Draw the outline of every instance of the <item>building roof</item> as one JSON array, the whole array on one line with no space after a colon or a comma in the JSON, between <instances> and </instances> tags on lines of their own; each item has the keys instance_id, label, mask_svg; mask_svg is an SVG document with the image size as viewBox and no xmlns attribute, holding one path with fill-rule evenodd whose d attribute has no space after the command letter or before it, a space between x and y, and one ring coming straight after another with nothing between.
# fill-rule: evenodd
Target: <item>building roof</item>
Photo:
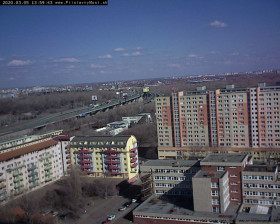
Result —
<instances>
[{"instance_id":1,"label":"building roof","mask_svg":"<svg viewBox=\"0 0 280 224\"><path fill-rule=\"evenodd\" d=\"M188 167L196 165L199 165L199 160L149 160L140 166L156 166L173 167Z\"/></svg>"},{"instance_id":2,"label":"building roof","mask_svg":"<svg viewBox=\"0 0 280 224\"><path fill-rule=\"evenodd\" d=\"M201 165L220 166L239 166L243 164L248 156L249 155L236 153L226 154L217 153L213 153L208 155L201 161Z\"/></svg>"},{"instance_id":3,"label":"building roof","mask_svg":"<svg viewBox=\"0 0 280 224\"><path fill-rule=\"evenodd\" d=\"M193 178L222 178L227 171L205 171L199 170L201 171L197 172Z\"/></svg>"},{"instance_id":4,"label":"building roof","mask_svg":"<svg viewBox=\"0 0 280 224\"><path fill-rule=\"evenodd\" d=\"M277 166L272 166L268 164L264 165L249 165L245 167L243 171L254 172L273 172L274 174L275 170L276 172Z\"/></svg>"},{"instance_id":5,"label":"building roof","mask_svg":"<svg viewBox=\"0 0 280 224\"><path fill-rule=\"evenodd\" d=\"M133 215L146 215L158 217L177 218L187 219L208 220L214 220L217 222L223 220L230 220L232 221L236 216L236 212L239 206L238 205L230 204L229 207L226 212L222 214L218 213L206 212L199 212L195 211L182 207L178 206L174 203L158 199L153 195L141 204L133 211Z\"/></svg>"},{"instance_id":6,"label":"building roof","mask_svg":"<svg viewBox=\"0 0 280 224\"><path fill-rule=\"evenodd\" d=\"M15 150L0 154L0 162L1 162L12 159L13 158L21 156L25 154L33 152L42 150L48 147L53 146L57 144L57 141L51 140L46 140L48 141L41 142L37 144L35 144L22 148Z\"/></svg>"},{"instance_id":7,"label":"building roof","mask_svg":"<svg viewBox=\"0 0 280 224\"><path fill-rule=\"evenodd\" d=\"M128 139L132 136L75 136L71 141L75 142L75 141L79 142L80 141L124 141L124 142L128 141Z\"/></svg>"}]
</instances>

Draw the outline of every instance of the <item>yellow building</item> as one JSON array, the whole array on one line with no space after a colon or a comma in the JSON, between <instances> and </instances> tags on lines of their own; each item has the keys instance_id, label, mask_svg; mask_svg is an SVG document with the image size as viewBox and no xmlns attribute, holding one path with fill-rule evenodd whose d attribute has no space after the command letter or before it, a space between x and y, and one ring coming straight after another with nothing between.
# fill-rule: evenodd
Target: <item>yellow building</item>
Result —
<instances>
[{"instance_id":1,"label":"yellow building","mask_svg":"<svg viewBox=\"0 0 280 224\"><path fill-rule=\"evenodd\" d=\"M75 164L79 166L86 173L90 176L95 177L109 177L127 179L131 182L135 181L138 176L139 167L138 156L137 141L134 136L91 136L81 137L77 136L72 139L70 145L70 154L66 157L71 159L71 164Z\"/></svg>"}]
</instances>

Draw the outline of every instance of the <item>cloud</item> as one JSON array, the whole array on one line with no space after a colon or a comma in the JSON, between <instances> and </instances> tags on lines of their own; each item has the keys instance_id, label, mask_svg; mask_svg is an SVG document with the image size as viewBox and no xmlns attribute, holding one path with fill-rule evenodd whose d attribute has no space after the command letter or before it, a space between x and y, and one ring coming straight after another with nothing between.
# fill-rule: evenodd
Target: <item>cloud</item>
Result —
<instances>
[{"instance_id":1,"label":"cloud","mask_svg":"<svg viewBox=\"0 0 280 224\"><path fill-rule=\"evenodd\" d=\"M181 67L180 64L168 64L168 67L175 68L180 68Z\"/></svg>"},{"instance_id":2,"label":"cloud","mask_svg":"<svg viewBox=\"0 0 280 224\"><path fill-rule=\"evenodd\" d=\"M54 62L63 62L72 63L79 62L81 61L76 58L71 57L69 58L62 58L54 60Z\"/></svg>"},{"instance_id":3,"label":"cloud","mask_svg":"<svg viewBox=\"0 0 280 224\"><path fill-rule=\"evenodd\" d=\"M139 46L134 49L138 51L140 50L143 50L144 48Z\"/></svg>"},{"instance_id":4,"label":"cloud","mask_svg":"<svg viewBox=\"0 0 280 224\"><path fill-rule=\"evenodd\" d=\"M12 81L16 79L14 77L10 77L9 80Z\"/></svg>"},{"instance_id":5,"label":"cloud","mask_svg":"<svg viewBox=\"0 0 280 224\"><path fill-rule=\"evenodd\" d=\"M103 59L111 59L113 57L109 54L103 56L99 56L98 58Z\"/></svg>"},{"instance_id":6,"label":"cloud","mask_svg":"<svg viewBox=\"0 0 280 224\"><path fill-rule=\"evenodd\" d=\"M140 56L143 54L139 51L138 51L131 53L132 54L126 53L122 54L122 56L129 57L133 57Z\"/></svg>"},{"instance_id":7,"label":"cloud","mask_svg":"<svg viewBox=\"0 0 280 224\"><path fill-rule=\"evenodd\" d=\"M10 61L7 65L8 66L22 66L31 65L32 63L32 61L28 60L25 61L21 60L14 60Z\"/></svg>"},{"instance_id":8,"label":"cloud","mask_svg":"<svg viewBox=\"0 0 280 224\"><path fill-rule=\"evenodd\" d=\"M227 24L223 22L216 20L213 22L212 22L209 24L208 25L212 27L219 28L223 28L227 27Z\"/></svg>"},{"instance_id":9,"label":"cloud","mask_svg":"<svg viewBox=\"0 0 280 224\"><path fill-rule=\"evenodd\" d=\"M110 72L108 71L100 70L100 74L110 74Z\"/></svg>"},{"instance_id":10,"label":"cloud","mask_svg":"<svg viewBox=\"0 0 280 224\"><path fill-rule=\"evenodd\" d=\"M0 58L0 61L4 61L4 58Z\"/></svg>"},{"instance_id":11,"label":"cloud","mask_svg":"<svg viewBox=\"0 0 280 224\"><path fill-rule=\"evenodd\" d=\"M91 64L90 67L93 68L99 68L97 69L101 68L105 68L105 66L96 64Z\"/></svg>"},{"instance_id":12,"label":"cloud","mask_svg":"<svg viewBox=\"0 0 280 224\"><path fill-rule=\"evenodd\" d=\"M117 48L113 50L116 52L122 52L126 50L123 48Z\"/></svg>"},{"instance_id":13,"label":"cloud","mask_svg":"<svg viewBox=\"0 0 280 224\"><path fill-rule=\"evenodd\" d=\"M75 65L70 65L66 67L68 69L72 69L76 67Z\"/></svg>"},{"instance_id":14,"label":"cloud","mask_svg":"<svg viewBox=\"0 0 280 224\"><path fill-rule=\"evenodd\" d=\"M198 56L194 54L189 54L188 57L191 58L197 58Z\"/></svg>"},{"instance_id":15,"label":"cloud","mask_svg":"<svg viewBox=\"0 0 280 224\"><path fill-rule=\"evenodd\" d=\"M238 52L234 52L229 55L231 56L238 56L240 54Z\"/></svg>"},{"instance_id":16,"label":"cloud","mask_svg":"<svg viewBox=\"0 0 280 224\"><path fill-rule=\"evenodd\" d=\"M220 51L211 51L210 54L215 55L220 54Z\"/></svg>"}]
</instances>

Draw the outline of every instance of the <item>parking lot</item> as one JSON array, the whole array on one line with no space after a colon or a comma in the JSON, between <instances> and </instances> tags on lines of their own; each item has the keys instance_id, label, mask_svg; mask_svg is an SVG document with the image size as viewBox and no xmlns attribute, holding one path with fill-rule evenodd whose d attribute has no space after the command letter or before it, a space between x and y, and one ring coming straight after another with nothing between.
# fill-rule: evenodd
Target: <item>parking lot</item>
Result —
<instances>
[{"instance_id":1,"label":"parking lot","mask_svg":"<svg viewBox=\"0 0 280 224\"><path fill-rule=\"evenodd\" d=\"M110 215L115 215L115 218L109 223L118 223L116 224L125 223L132 223L127 218L127 214L133 210L139 203L137 202L132 204L131 200L127 198L125 198L121 196L111 196L106 199L96 199L92 205L86 207L86 213L81 215L81 219L73 221L69 220L65 220L64 224L65 223L90 224L100 224L106 220ZM123 212L118 210L126 203L131 203Z\"/></svg>"}]
</instances>

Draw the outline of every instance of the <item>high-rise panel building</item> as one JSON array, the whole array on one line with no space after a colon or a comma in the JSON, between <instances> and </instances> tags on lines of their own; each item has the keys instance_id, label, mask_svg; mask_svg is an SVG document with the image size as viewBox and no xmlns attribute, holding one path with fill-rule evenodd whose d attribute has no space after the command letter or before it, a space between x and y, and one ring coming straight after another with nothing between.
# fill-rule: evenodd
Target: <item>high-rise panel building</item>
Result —
<instances>
[{"instance_id":1,"label":"high-rise panel building","mask_svg":"<svg viewBox=\"0 0 280 224\"><path fill-rule=\"evenodd\" d=\"M179 92L174 91L171 97L157 97L155 101L157 118L158 144L159 148L174 147L206 147L257 148L275 148L280 146L280 122L279 118L280 108L280 86L267 87L263 82L258 87L252 88L235 88L234 85L227 85L225 89L208 90L204 87L198 87L197 91Z\"/></svg>"}]
</instances>

